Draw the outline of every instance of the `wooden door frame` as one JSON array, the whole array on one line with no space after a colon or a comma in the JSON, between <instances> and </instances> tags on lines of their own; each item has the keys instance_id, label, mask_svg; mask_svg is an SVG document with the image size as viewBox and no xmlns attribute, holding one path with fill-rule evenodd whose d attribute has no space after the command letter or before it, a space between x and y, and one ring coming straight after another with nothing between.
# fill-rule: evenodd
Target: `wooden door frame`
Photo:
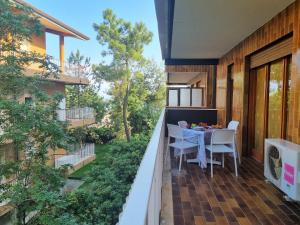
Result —
<instances>
[{"instance_id":1,"label":"wooden door frame","mask_svg":"<svg viewBox=\"0 0 300 225\"><path fill-rule=\"evenodd\" d=\"M257 76L257 70L265 67L265 72L264 103L265 103L264 112L263 141L266 137L267 133L267 126L268 118L267 120L268 112L268 92L269 88L268 84L269 76L269 65L267 64L268 65L263 65L256 68L250 69L249 89L250 95L249 93L248 122L248 151L249 155L258 161L263 162L264 160L264 154L263 152L261 156L254 156L253 153L253 149L255 141L255 118L256 102L256 98Z\"/></svg>"},{"instance_id":2,"label":"wooden door frame","mask_svg":"<svg viewBox=\"0 0 300 225\"><path fill-rule=\"evenodd\" d=\"M282 61L283 65L283 76L282 103L282 107L281 112L282 110L281 127L281 138L285 139L287 130L287 113L286 109L288 97L288 67L291 62L291 56L289 55L282 58L273 61L261 66L255 68L249 69L249 82L248 86L249 90L248 103L247 134L247 145L248 143L247 151L248 155L252 157L252 149L254 144L255 118L254 114L256 107L255 99L256 83L256 78L253 85L253 80L254 72L256 77L257 69L266 67L265 78L265 91L264 96L265 100L264 117L264 133L263 140L268 136L268 125L269 117L268 119L269 114L268 109L269 111L269 90L270 74L270 70L271 64L277 62ZM264 152L262 155L262 163L264 160Z\"/></svg>"},{"instance_id":3,"label":"wooden door frame","mask_svg":"<svg viewBox=\"0 0 300 225\"><path fill-rule=\"evenodd\" d=\"M291 62L291 56L288 56L284 58L284 65L283 84L283 90L282 97L283 101L282 112L282 129L281 134L282 138L286 139L287 137L287 117L287 110L286 110L288 102L288 82L289 76L288 78L289 72L289 65Z\"/></svg>"},{"instance_id":4,"label":"wooden door frame","mask_svg":"<svg viewBox=\"0 0 300 225\"><path fill-rule=\"evenodd\" d=\"M226 102L226 126L232 120L232 116L233 98L233 92L234 88L233 86L234 82L233 75L234 64L233 63L227 66L227 85Z\"/></svg>"}]
</instances>

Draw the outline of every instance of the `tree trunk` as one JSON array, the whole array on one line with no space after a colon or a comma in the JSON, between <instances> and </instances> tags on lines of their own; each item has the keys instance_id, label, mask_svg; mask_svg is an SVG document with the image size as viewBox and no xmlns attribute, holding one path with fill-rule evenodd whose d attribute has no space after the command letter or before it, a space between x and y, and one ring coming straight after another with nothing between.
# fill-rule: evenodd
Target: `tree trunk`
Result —
<instances>
[{"instance_id":1,"label":"tree trunk","mask_svg":"<svg viewBox=\"0 0 300 225\"><path fill-rule=\"evenodd\" d=\"M129 93L129 81L127 84L126 91L123 101L123 105L122 109L123 113L123 121L125 133L127 141L130 142L131 134L130 135L130 130L128 125L127 116L128 101Z\"/></svg>"},{"instance_id":2,"label":"tree trunk","mask_svg":"<svg viewBox=\"0 0 300 225\"><path fill-rule=\"evenodd\" d=\"M26 218L25 214L21 208L22 207L18 206L16 208L16 213L15 220L16 218L15 224L18 225L22 225L26 224L25 218Z\"/></svg>"}]
</instances>

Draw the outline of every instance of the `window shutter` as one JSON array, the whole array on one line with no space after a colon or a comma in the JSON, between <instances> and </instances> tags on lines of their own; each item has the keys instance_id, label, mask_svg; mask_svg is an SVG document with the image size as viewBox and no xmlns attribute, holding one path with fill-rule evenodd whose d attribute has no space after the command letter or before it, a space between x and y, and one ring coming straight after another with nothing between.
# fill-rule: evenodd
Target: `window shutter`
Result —
<instances>
[{"instance_id":1,"label":"window shutter","mask_svg":"<svg viewBox=\"0 0 300 225\"><path fill-rule=\"evenodd\" d=\"M250 60L250 67L251 69L265 64L276 60L283 57L291 54L292 52L292 37L291 37L284 40L279 43L253 55Z\"/></svg>"}]
</instances>

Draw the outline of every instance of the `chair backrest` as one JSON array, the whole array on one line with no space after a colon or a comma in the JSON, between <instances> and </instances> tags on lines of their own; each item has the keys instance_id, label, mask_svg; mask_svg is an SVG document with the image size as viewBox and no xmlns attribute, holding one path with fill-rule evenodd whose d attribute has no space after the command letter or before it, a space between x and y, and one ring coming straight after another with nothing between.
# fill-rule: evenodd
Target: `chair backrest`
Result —
<instances>
[{"instance_id":1,"label":"chair backrest","mask_svg":"<svg viewBox=\"0 0 300 225\"><path fill-rule=\"evenodd\" d=\"M234 142L235 130L223 129L219 129L221 130L217 130L213 131L211 138L211 144L234 144Z\"/></svg>"},{"instance_id":2,"label":"chair backrest","mask_svg":"<svg viewBox=\"0 0 300 225\"><path fill-rule=\"evenodd\" d=\"M237 132L239 124L239 121L230 121L227 128L231 130L235 130L235 132Z\"/></svg>"},{"instance_id":3,"label":"chair backrest","mask_svg":"<svg viewBox=\"0 0 300 225\"><path fill-rule=\"evenodd\" d=\"M178 121L178 123L179 127L183 128L187 128L188 124L187 121Z\"/></svg>"},{"instance_id":4,"label":"chair backrest","mask_svg":"<svg viewBox=\"0 0 300 225\"><path fill-rule=\"evenodd\" d=\"M183 130L181 129L184 129L178 126L179 125L167 124L168 129L168 133L169 137L179 138L183 138Z\"/></svg>"}]
</instances>

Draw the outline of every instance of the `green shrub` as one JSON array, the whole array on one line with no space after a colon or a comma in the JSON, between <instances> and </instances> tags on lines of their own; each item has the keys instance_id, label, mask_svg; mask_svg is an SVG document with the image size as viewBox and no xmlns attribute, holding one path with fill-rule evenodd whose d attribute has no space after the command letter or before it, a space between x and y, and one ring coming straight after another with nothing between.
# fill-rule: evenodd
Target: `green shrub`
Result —
<instances>
[{"instance_id":1,"label":"green shrub","mask_svg":"<svg viewBox=\"0 0 300 225\"><path fill-rule=\"evenodd\" d=\"M135 177L136 173L148 144L149 138L143 135L135 135L129 143L124 140L116 140L111 143L111 155L107 159L108 162L106 166L100 165L94 168L88 175L85 188L77 191L70 194L69 199L70 204L67 209L69 213L77 216L78 223L108 225L112 225L117 223L118 217Z\"/></svg>"},{"instance_id":2,"label":"green shrub","mask_svg":"<svg viewBox=\"0 0 300 225\"><path fill-rule=\"evenodd\" d=\"M85 143L83 142L91 143L104 144L108 143L116 137L111 128L105 127L99 127L101 128L93 127L78 127L70 129L69 128L68 134L69 132L70 137L72 137L74 142Z\"/></svg>"},{"instance_id":3,"label":"green shrub","mask_svg":"<svg viewBox=\"0 0 300 225\"><path fill-rule=\"evenodd\" d=\"M99 144L105 144L109 142L115 138L116 136L113 132L111 128L105 127L95 128L97 127L91 127L87 129L86 142L93 142Z\"/></svg>"}]
</instances>

